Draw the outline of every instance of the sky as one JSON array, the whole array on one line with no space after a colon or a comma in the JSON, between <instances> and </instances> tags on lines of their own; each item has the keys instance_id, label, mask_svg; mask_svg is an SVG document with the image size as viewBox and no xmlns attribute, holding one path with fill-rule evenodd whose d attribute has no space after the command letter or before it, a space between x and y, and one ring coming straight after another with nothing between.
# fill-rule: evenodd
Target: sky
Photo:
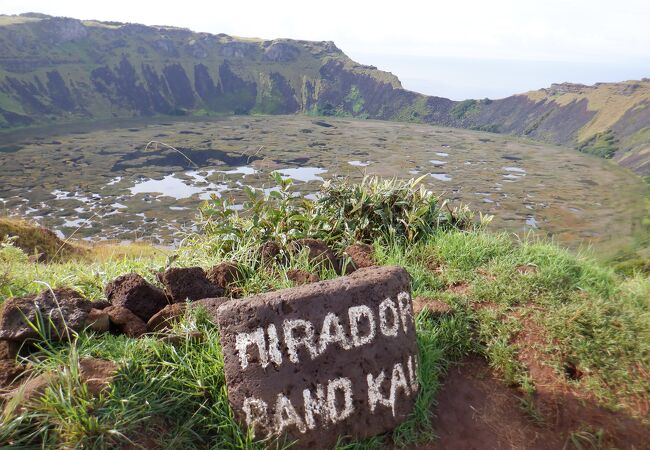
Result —
<instances>
[{"instance_id":1,"label":"sky","mask_svg":"<svg viewBox=\"0 0 650 450\"><path fill-rule=\"evenodd\" d=\"M358 1L349 0L301 1L263 0L259 1L139 0L0 0L0 14L16 14L30 11L78 18L143 23L149 25L174 25L200 31L250 37L331 40L354 60L364 64L371 64L397 75L406 89L458 100L468 98L499 98L565 81L589 84L650 77L650 0L444 0Z\"/></svg>"}]
</instances>

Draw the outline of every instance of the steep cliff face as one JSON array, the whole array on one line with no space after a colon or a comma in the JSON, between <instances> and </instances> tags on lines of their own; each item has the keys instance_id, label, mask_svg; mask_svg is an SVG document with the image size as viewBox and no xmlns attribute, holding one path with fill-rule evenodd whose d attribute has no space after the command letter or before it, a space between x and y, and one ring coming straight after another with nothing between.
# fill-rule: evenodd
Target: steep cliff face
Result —
<instances>
[{"instance_id":1,"label":"steep cliff face","mask_svg":"<svg viewBox=\"0 0 650 450\"><path fill-rule=\"evenodd\" d=\"M184 29L101 22L28 15L24 16L0 16L0 127L11 127L65 120L139 116L159 114L193 114L210 113L229 114L318 112L323 94L339 105L348 94L345 90L329 93L331 83L320 75L331 65L350 75L375 83L368 89L400 88L399 80L393 75L354 63L331 42L246 39L192 32ZM341 88L332 78L331 89Z\"/></svg>"},{"instance_id":2,"label":"steep cliff face","mask_svg":"<svg viewBox=\"0 0 650 450\"><path fill-rule=\"evenodd\" d=\"M526 136L535 139L553 143L572 146L581 151L606 158L611 158L641 174L650 174L650 79L645 78L638 81L628 81L616 83L598 83L592 86L569 83L555 84L548 88L509 97L501 100L476 102L472 101L460 102L465 105L464 112L456 105L457 117L461 126Z\"/></svg>"},{"instance_id":3,"label":"steep cliff face","mask_svg":"<svg viewBox=\"0 0 650 450\"><path fill-rule=\"evenodd\" d=\"M641 174L650 173L650 80L600 84L588 86L567 83L498 100L468 100L456 102L444 98L428 96L405 90L395 75L353 62L331 42L247 39L218 34L196 33L186 29L70 19L31 14L19 16L0 16L0 129L62 121L157 115L214 114L281 114L302 113L421 122L520 135L548 142L572 146L579 150L615 160Z\"/></svg>"}]
</instances>

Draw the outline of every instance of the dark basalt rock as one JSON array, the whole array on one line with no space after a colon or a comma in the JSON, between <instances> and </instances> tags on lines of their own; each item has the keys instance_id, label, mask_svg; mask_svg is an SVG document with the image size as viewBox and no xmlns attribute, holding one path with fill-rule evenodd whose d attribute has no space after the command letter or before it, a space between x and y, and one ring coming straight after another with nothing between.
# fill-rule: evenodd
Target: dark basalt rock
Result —
<instances>
[{"instance_id":1,"label":"dark basalt rock","mask_svg":"<svg viewBox=\"0 0 650 450\"><path fill-rule=\"evenodd\" d=\"M187 308L187 303L176 303L167 306L153 316L147 323L147 329L151 332L157 332L171 327L173 323L183 317Z\"/></svg>"},{"instance_id":2,"label":"dark basalt rock","mask_svg":"<svg viewBox=\"0 0 650 450\"><path fill-rule=\"evenodd\" d=\"M194 67L194 88L201 99L209 106L215 110L218 106L218 101L220 94L220 92L209 73L208 68L203 64L196 64Z\"/></svg>"},{"instance_id":3,"label":"dark basalt rock","mask_svg":"<svg viewBox=\"0 0 650 450\"><path fill-rule=\"evenodd\" d=\"M126 56L123 56L118 64L113 70L106 66L96 68L91 73L91 81L96 90L112 102L127 108L133 109L144 115L150 115L154 110L151 98L155 98L157 103L161 103L159 90L154 90L155 94L151 97L140 81L137 72ZM143 73L147 81L151 81L146 77L152 75L143 68ZM156 111L161 112L170 111L162 106L160 110L156 109ZM157 85L154 87L161 87Z\"/></svg>"},{"instance_id":4,"label":"dark basalt rock","mask_svg":"<svg viewBox=\"0 0 650 450\"><path fill-rule=\"evenodd\" d=\"M51 113L54 110L49 106L39 100L41 92L36 84L26 81L19 80L12 77L7 77L6 80L7 90L12 91L21 103L26 111L41 114ZM5 115L10 112L8 111L3 114Z\"/></svg>"},{"instance_id":5,"label":"dark basalt rock","mask_svg":"<svg viewBox=\"0 0 650 450\"><path fill-rule=\"evenodd\" d=\"M305 238L306 239L299 239L291 242L288 247L290 254L291 252L294 256L307 249L308 257L310 264L319 265L323 264L332 268L339 273L340 269L340 264L335 254L322 240Z\"/></svg>"},{"instance_id":6,"label":"dark basalt rock","mask_svg":"<svg viewBox=\"0 0 650 450\"><path fill-rule=\"evenodd\" d=\"M171 114L174 108L171 105L167 98L170 94L167 85L164 80L150 64L142 64L142 71L147 87L152 109L156 112L166 114Z\"/></svg>"},{"instance_id":7,"label":"dark basalt rock","mask_svg":"<svg viewBox=\"0 0 650 450\"><path fill-rule=\"evenodd\" d=\"M49 93L49 95L54 105L58 108L65 111L73 111L75 108L75 102L66 84L61 75L57 70L47 71L47 86Z\"/></svg>"},{"instance_id":8,"label":"dark basalt rock","mask_svg":"<svg viewBox=\"0 0 650 450\"><path fill-rule=\"evenodd\" d=\"M272 438L277 437L280 442L292 442L295 449L332 449L341 435L351 439L361 439L390 431L408 418L413 408L419 390L416 373L417 342L410 295L410 277L402 267L384 267L363 268L349 276L267 293L223 304L218 311L218 321L229 401L237 418L244 427L250 427L257 438L270 437L269 447L276 446Z\"/></svg>"},{"instance_id":9,"label":"dark basalt rock","mask_svg":"<svg viewBox=\"0 0 650 450\"><path fill-rule=\"evenodd\" d=\"M95 309L102 310L112 306L111 302L107 300L97 300L92 302L92 307Z\"/></svg>"},{"instance_id":10,"label":"dark basalt rock","mask_svg":"<svg viewBox=\"0 0 650 450\"><path fill-rule=\"evenodd\" d=\"M292 269L287 272L287 278L291 281L298 285L308 284L320 281L318 274L308 272L303 270L296 269Z\"/></svg>"},{"instance_id":11,"label":"dark basalt rock","mask_svg":"<svg viewBox=\"0 0 650 450\"><path fill-rule=\"evenodd\" d=\"M261 245L257 251L258 257L262 264L268 264L273 262L279 255L281 250L279 246L276 242L272 241L266 241Z\"/></svg>"},{"instance_id":12,"label":"dark basalt rock","mask_svg":"<svg viewBox=\"0 0 650 450\"><path fill-rule=\"evenodd\" d=\"M97 332L106 332L110 330L110 320L109 316L105 310L95 309L91 309L86 320L86 326L91 330Z\"/></svg>"},{"instance_id":13,"label":"dark basalt rock","mask_svg":"<svg viewBox=\"0 0 650 450\"><path fill-rule=\"evenodd\" d=\"M141 319L146 322L156 313L165 307L169 302L164 292L160 289L152 285L139 275L135 273L130 273L119 277L108 284L105 288L105 294L107 298L113 306L120 306L128 309Z\"/></svg>"},{"instance_id":14,"label":"dark basalt rock","mask_svg":"<svg viewBox=\"0 0 650 450\"><path fill-rule=\"evenodd\" d=\"M135 338L139 337L147 332L147 325L143 320L128 309L121 306L116 305L103 310L109 317L112 326L117 331L126 335L129 337Z\"/></svg>"},{"instance_id":15,"label":"dark basalt rock","mask_svg":"<svg viewBox=\"0 0 650 450\"><path fill-rule=\"evenodd\" d=\"M241 278L241 274L237 265L230 262L223 262L208 270L207 275L208 280L220 287L226 289Z\"/></svg>"},{"instance_id":16,"label":"dark basalt rock","mask_svg":"<svg viewBox=\"0 0 650 450\"><path fill-rule=\"evenodd\" d=\"M296 93L287 79L277 72L270 73L271 85L271 98L275 99L272 105L265 106L264 101L260 102L259 108L274 114L288 114L297 112L299 110L300 106L296 98Z\"/></svg>"},{"instance_id":17,"label":"dark basalt rock","mask_svg":"<svg viewBox=\"0 0 650 450\"><path fill-rule=\"evenodd\" d=\"M366 267L370 267L376 265L374 257L374 251L371 245L360 243L362 244L355 244L348 246L345 250L345 254L350 257L353 266L352 269L357 269Z\"/></svg>"},{"instance_id":18,"label":"dark basalt rock","mask_svg":"<svg viewBox=\"0 0 650 450\"><path fill-rule=\"evenodd\" d=\"M86 326L87 318L93 304L74 290L64 288L51 290L47 289L36 295L11 298L4 303L0 312L0 340L22 341L41 338L38 332L34 330L28 322L34 324L43 323L45 335L54 339L68 339L67 330L80 331Z\"/></svg>"},{"instance_id":19,"label":"dark basalt rock","mask_svg":"<svg viewBox=\"0 0 650 450\"><path fill-rule=\"evenodd\" d=\"M15 359L17 355L20 348L20 342L13 341L7 340L0 340L0 360L11 359L11 360Z\"/></svg>"},{"instance_id":20,"label":"dark basalt rock","mask_svg":"<svg viewBox=\"0 0 650 450\"><path fill-rule=\"evenodd\" d=\"M5 389L12 385L25 370L25 366L18 364L12 360L0 360L0 392Z\"/></svg>"},{"instance_id":21,"label":"dark basalt rock","mask_svg":"<svg viewBox=\"0 0 650 450\"><path fill-rule=\"evenodd\" d=\"M224 110L233 112L237 114L246 114L250 112L255 105L257 97L257 86L255 82L247 81L238 75L233 71L229 62L225 61L219 68L219 88L221 93L219 110Z\"/></svg>"},{"instance_id":22,"label":"dark basalt rock","mask_svg":"<svg viewBox=\"0 0 650 450\"><path fill-rule=\"evenodd\" d=\"M221 297L224 292L223 288L215 284L208 279L204 270L199 267L191 267L187 268L170 268L158 277L165 286L165 290L172 303L184 302L188 300L192 301L212 297Z\"/></svg>"},{"instance_id":23,"label":"dark basalt rock","mask_svg":"<svg viewBox=\"0 0 650 450\"><path fill-rule=\"evenodd\" d=\"M185 108L192 108L195 103L194 92L188 77L183 67L179 64L171 64L173 65L168 65L163 68L163 73L174 100L176 107Z\"/></svg>"}]
</instances>

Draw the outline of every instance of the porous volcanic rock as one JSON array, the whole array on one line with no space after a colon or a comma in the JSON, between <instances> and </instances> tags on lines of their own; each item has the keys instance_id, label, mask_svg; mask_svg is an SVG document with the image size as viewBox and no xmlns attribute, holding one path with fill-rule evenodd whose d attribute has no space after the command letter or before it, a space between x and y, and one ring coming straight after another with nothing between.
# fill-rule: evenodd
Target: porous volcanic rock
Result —
<instances>
[{"instance_id":1,"label":"porous volcanic rock","mask_svg":"<svg viewBox=\"0 0 650 450\"><path fill-rule=\"evenodd\" d=\"M225 289L229 288L231 285L239 280L241 276L240 270L236 264L231 262L221 262L221 263L209 269L206 275L209 281Z\"/></svg>"},{"instance_id":2,"label":"porous volcanic rock","mask_svg":"<svg viewBox=\"0 0 650 450\"><path fill-rule=\"evenodd\" d=\"M92 302L92 307L95 309L99 310L103 310L111 306L112 306L111 302L107 300L97 300Z\"/></svg>"},{"instance_id":3,"label":"porous volcanic rock","mask_svg":"<svg viewBox=\"0 0 650 450\"><path fill-rule=\"evenodd\" d=\"M20 346L20 342L13 341L7 340L0 340L0 360L11 359L11 360L15 359L18 353Z\"/></svg>"},{"instance_id":4,"label":"porous volcanic rock","mask_svg":"<svg viewBox=\"0 0 650 450\"><path fill-rule=\"evenodd\" d=\"M260 246L257 252L260 262L264 264L268 264L273 262L280 253L280 246L276 242L272 241L266 241Z\"/></svg>"},{"instance_id":5,"label":"porous volcanic rock","mask_svg":"<svg viewBox=\"0 0 650 450\"><path fill-rule=\"evenodd\" d=\"M308 284L320 281L320 278L318 274L308 272L303 270L297 269L292 269L287 272L287 278L291 281L298 285Z\"/></svg>"},{"instance_id":6,"label":"porous volcanic rock","mask_svg":"<svg viewBox=\"0 0 650 450\"><path fill-rule=\"evenodd\" d=\"M144 321L148 321L152 316L163 308L169 303L163 291L148 282L137 273L129 273L119 277L107 284L105 288L105 294L107 298L113 306L120 306L128 309Z\"/></svg>"},{"instance_id":7,"label":"porous volcanic rock","mask_svg":"<svg viewBox=\"0 0 650 450\"><path fill-rule=\"evenodd\" d=\"M167 306L153 316L147 323L147 329L151 332L155 332L170 328L173 323L183 317L187 308L187 303L176 303Z\"/></svg>"},{"instance_id":8,"label":"porous volcanic rock","mask_svg":"<svg viewBox=\"0 0 650 450\"><path fill-rule=\"evenodd\" d=\"M137 338L147 332L147 328L146 324L143 320L128 309L121 306L115 305L104 310L109 316L111 324L117 328L120 332L125 334L130 337Z\"/></svg>"},{"instance_id":9,"label":"porous volcanic rock","mask_svg":"<svg viewBox=\"0 0 650 450\"><path fill-rule=\"evenodd\" d=\"M88 315L86 319L86 326L91 330L98 332L105 332L109 331L110 327L110 320L108 315L105 310L95 309L94 308L90 310Z\"/></svg>"},{"instance_id":10,"label":"porous volcanic rock","mask_svg":"<svg viewBox=\"0 0 650 450\"><path fill-rule=\"evenodd\" d=\"M28 322L34 324L43 322L45 328L44 331L46 335L54 339L64 339L68 337L66 330L81 331L86 325L86 320L93 304L72 289L63 288L54 290L46 289L36 295L10 298L3 304L0 313L0 340L22 341L41 338L38 332L33 329Z\"/></svg>"},{"instance_id":11,"label":"porous volcanic rock","mask_svg":"<svg viewBox=\"0 0 650 450\"><path fill-rule=\"evenodd\" d=\"M340 270L340 264L335 254L322 240L306 238L304 239L299 239L291 242L288 247L290 252L295 255L300 253L306 248L308 252L308 257L310 264L323 264L334 269L338 273Z\"/></svg>"},{"instance_id":12,"label":"porous volcanic rock","mask_svg":"<svg viewBox=\"0 0 650 450\"><path fill-rule=\"evenodd\" d=\"M4 360L0 360L0 391L7 388L15 382L17 377L19 377L25 370L25 366L18 364L12 360L6 359Z\"/></svg>"},{"instance_id":13,"label":"porous volcanic rock","mask_svg":"<svg viewBox=\"0 0 650 450\"><path fill-rule=\"evenodd\" d=\"M418 354L410 291L410 277L402 267L383 266L360 269L351 275L321 282L266 293L223 304L218 311L218 321L229 400L237 419L245 426L251 427L256 437L278 436L280 441L295 442L295 449L320 449L333 448L339 436L354 439L361 439L390 431L404 421L412 411L419 389L416 375Z\"/></svg>"},{"instance_id":14,"label":"porous volcanic rock","mask_svg":"<svg viewBox=\"0 0 650 450\"><path fill-rule=\"evenodd\" d=\"M168 268L160 277L161 282L164 284L166 292L172 303L184 302L188 300L192 301L206 298L222 296L224 292L223 288L215 284L208 279L204 270L199 267L191 267L187 268Z\"/></svg>"},{"instance_id":15,"label":"porous volcanic rock","mask_svg":"<svg viewBox=\"0 0 650 450\"><path fill-rule=\"evenodd\" d=\"M350 257L354 269L369 267L376 265L376 262L374 258L374 251L372 246L367 244L359 243L348 246L345 250L345 254Z\"/></svg>"}]
</instances>

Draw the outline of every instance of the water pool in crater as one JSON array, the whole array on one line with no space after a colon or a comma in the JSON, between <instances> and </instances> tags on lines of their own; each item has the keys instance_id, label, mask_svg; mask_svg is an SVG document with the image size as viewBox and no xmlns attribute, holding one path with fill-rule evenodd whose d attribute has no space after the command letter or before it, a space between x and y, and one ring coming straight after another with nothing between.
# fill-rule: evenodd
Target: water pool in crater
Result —
<instances>
[{"instance_id":1,"label":"water pool in crater","mask_svg":"<svg viewBox=\"0 0 650 450\"><path fill-rule=\"evenodd\" d=\"M271 172L296 179L295 189L302 195L312 197L322 181L336 177L359 180L365 175L405 178L425 176L422 183L451 201L467 203L473 208L496 216L491 228L523 233L531 229L569 245L592 244L598 248L616 248L633 239L641 224L644 189L642 180L614 164L568 149L503 135L417 124L364 120L326 118L316 119L332 126L322 127L306 116L239 116L214 119L152 119L127 134L125 128L90 125L84 134L65 132L53 127L2 135L3 145L13 152L0 152L0 206L4 213L32 218L69 236L71 224L87 223L74 235L91 238L131 239L135 236L171 243L177 234L194 226L194 214L199 204L213 195L230 197L235 205L244 203L244 185L272 189ZM177 152L160 147L155 152L145 146L159 134L165 134L165 143L183 151L193 164Z\"/></svg>"}]
</instances>

